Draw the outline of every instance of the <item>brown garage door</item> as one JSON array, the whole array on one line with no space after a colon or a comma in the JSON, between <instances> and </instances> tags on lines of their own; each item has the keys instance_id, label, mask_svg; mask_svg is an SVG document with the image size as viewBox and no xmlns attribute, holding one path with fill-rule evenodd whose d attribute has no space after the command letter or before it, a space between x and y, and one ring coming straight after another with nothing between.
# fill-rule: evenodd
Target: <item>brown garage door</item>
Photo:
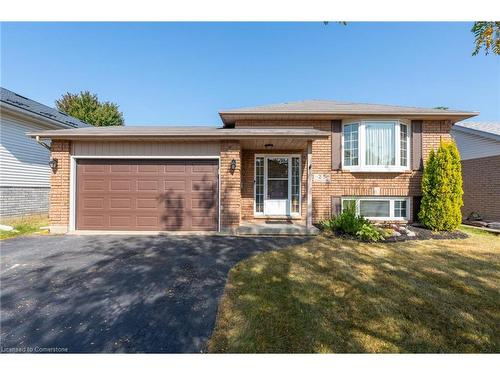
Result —
<instances>
[{"instance_id":1,"label":"brown garage door","mask_svg":"<svg viewBox=\"0 0 500 375\"><path fill-rule=\"evenodd\" d=\"M103 160L88 159L77 161L76 229L95 230L218 230L218 164L216 160Z\"/></svg>"}]
</instances>

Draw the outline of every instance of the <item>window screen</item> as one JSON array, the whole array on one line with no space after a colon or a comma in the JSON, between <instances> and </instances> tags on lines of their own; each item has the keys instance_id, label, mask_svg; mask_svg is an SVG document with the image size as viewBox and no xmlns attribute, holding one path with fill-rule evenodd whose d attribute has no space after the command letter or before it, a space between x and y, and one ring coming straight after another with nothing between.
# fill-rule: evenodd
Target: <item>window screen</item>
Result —
<instances>
[{"instance_id":1,"label":"window screen","mask_svg":"<svg viewBox=\"0 0 500 375\"><path fill-rule=\"evenodd\" d=\"M360 214L365 217L390 217L390 202L387 200L360 200L359 208Z\"/></svg>"}]
</instances>

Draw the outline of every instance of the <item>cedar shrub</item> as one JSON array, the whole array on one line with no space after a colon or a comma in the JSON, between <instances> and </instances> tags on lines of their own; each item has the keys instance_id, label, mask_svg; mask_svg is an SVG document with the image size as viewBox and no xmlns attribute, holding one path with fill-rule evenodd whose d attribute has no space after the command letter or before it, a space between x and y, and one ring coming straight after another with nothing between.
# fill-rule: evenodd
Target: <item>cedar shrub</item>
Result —
<instances>
[{"instance_id":1,"label":"cedar shrub","mask_svg":"<svg viewBox=\"0 0 500 375\"><path fill-rule=\"evenodd\" d=\"M437 151L431 150L427 161L424 168L422 180L422 198L419 215L419 219L423 225L432 230L443 231L441 230L451 231L457 229L462 220L461 209L463 205L462 194L463 196L460 156L456 145L450 141L442 141Z\"/></svg>"}]
</instances>

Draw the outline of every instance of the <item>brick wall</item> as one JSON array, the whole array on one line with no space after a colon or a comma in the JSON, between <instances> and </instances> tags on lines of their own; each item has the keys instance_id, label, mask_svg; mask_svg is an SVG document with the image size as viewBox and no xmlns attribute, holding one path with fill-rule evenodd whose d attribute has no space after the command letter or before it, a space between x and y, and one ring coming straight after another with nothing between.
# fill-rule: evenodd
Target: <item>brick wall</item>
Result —
<instances>
[{"instance_id":1,"label":"brick wall","mask_svg":"<svg viewBox=\"0 0 500 375\"><path fill-rule=\"evenodd\" d=\"M331 202L332 196L409 196L420 196L422 171L414 171L402 173L353 173L346 171L332 170L331 160L332 144L331 137L327 139L315 140L312 146L312 174L330 174L330 182L313 182L313 222L329 217L332 211ZM450 130L452 125L451 121L423 121L422 132L422 154L425 159L432 148L437 148L442 139L451 139ZM236 122L236 127L290 127L309 126L331 133L331 120L277 120L273 121L257 120L245 120ZM245 218L247 214L249 203L245 201ZM245 200L249 199L249 193L247 190L244 195ZM412 215L412 208L410 203L410 215ZM339 146L338 153L342 152Z\"/></svg>"},{"instance_id":2,"label":"brick wall","mask_svg":"<svg viewBox=\"0 0 500 375\"><path fill-rule=\"evenodd\" d=\"M241 148L239 142L221 142L220 163L220 170L221 206L220 210L221 214L221 230L226 231L231 231L236 229L240 225L241 205L241 170L242 166L241 159ZM231 171L230 167L232 159L236 160L236 170Z\"/></svg>"},{"instance_id":3,"label":"brick wall","mask_svg":"<svg viewBox=\"0 0 500 375\"><path fill-rule=\"evenodd\" d=\"M462 161L463 191L464 190L462 213L464 220L468 217L471 212L478 212L487 220L500 221L500 200L498 196L500 192L500 155L495 156Z\"/></svg>"},{"instance_id":4,"label":"brick wall","mask_svg":"<svg viewBox=\"0 0 500 375\"><path fill-rule=\"evenodd\" d=\"M10 218L36 214L39 215L48 214L49 206L49 197L50 187L33 187L11 186L5 187L0 187L0 218Z\"/></svg>"},{"instance_id":5,"label":"brick wall","mask_svg":"<svg viewBox=\"0 0 500 375\"><path fill-rule=\"evenodd\" d=\"M51 159L57 159L58 163L57 169L51 174L51 181L50 204L49 215L51 227L51 231L63 231L66 227L66 231L69 223L70 186L70 155L71 145L70 141L53 140L51 146Z\"/></svg>"},{"instance_id":6,"label":"brick wall","mask_svg":"<svg viewBox=\"0 0 500 375\"><path fill-rule=\"evenodd\" d=\"M423 121L422 136L422 154L425 161L431 149L437 149L439 146L441 140L452 140L451 133L452 122L448 120L442 121Z\"/></svg>"}]
</instances>

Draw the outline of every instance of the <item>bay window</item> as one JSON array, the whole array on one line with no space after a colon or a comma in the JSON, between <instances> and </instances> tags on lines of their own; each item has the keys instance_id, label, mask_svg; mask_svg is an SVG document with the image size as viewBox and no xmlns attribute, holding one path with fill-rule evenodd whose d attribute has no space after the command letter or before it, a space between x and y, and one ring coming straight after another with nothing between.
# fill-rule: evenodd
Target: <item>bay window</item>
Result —
<instances>
[{"instance_id":1,"label":"bay window","mask_svg":"<svg viewBox=\"0 0 500 375\"><path fill-rule=\"evenodd\" d=\"M354 171L395 172L407 170L409 166L409 128L407 124L399 121L393 121L367 120L344 123L343 128L343 140L342 144L343 154L343 168L349 170Z\"/></svg>"},{"instance_id":2,"label":"bay window","mask_svg":"<svg viewBox=\"0 0 500 375\"><path fill-rule=\"evenodd\" d=\"M349 166L353 166L358 165L358 124L349 124L344 126L344 165Z\"/></svg>"},{"instance_id":3,"label":"bay window","mask_svg":"<svg viewBox=\"0 0 500 375\"><path fill-rule=\"evenodd\" d=\"M408 131L408 126L405 124L401 123L399 124L400 128L400 164L403 168L408 166L408 140L409 136Z\"/></svg>"},{"instance_id":4,"label":"bay window","mask_svg":"<svg viewBox=\"0 0 500 375\"><path fill-rule=\"evenodd\" d=\"M376 196L372 197L350 197L342 199L342 208L344 209L349 202L355 202L357 214L371 220L408 220L409 214L409 200L405 197L383 197Z\"/></svg>"}]
</instances>

